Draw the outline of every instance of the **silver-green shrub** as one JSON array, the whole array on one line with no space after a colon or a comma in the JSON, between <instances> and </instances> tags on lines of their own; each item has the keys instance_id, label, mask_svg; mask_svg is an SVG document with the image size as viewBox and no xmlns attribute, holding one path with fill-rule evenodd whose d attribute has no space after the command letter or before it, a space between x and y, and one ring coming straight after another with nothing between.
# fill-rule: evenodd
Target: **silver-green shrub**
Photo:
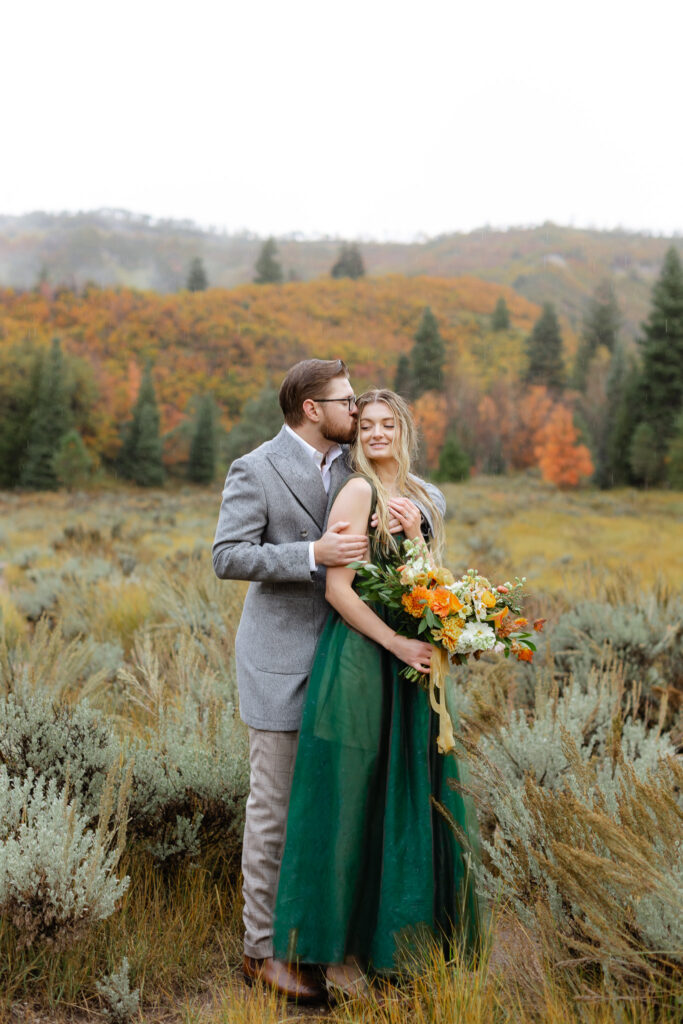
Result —
<instances>
[{"instance_id":1,"label":"silver-green shrub","mask_svg":"<svg viewBox=\"0 0 683 1024\"><path fill-rule=\"evenodd\" d=\"M131 990L130 986L129 967L128 959L124 956L119 970L108 975L101 981L96 982L96 989L102 1001L107 1019L112 1024L129 1024L137 1014L139 1010L139 989Z\"/></svg>"},{"instance_id":2,"label":"silver-green shrub","mask_svg":"<svg viewBox=\"0 0 683 1024\"><path fill-rule=\"evenodd\" d=\"M31 774L55 782L61 790L68 784L70 796L76 801L80 813L90 822L96 821L105 780L113 765L119 763L121 745L112 727L103 715L89 707L85 701L75 705L60 704L39 693L26 693L22 695L11 694L0 700L0 762L14 778L25 779Z\"/></svg>"},{"instance_id":3,"label":"silver-green shrub","mask_svg":"<svg viewBox=\"0 0 683 1024\"><path fill-rule=\"evenodd\" d=\"M5 766L0 766L0 912L13 923L24 946L39 939L65 945L94 922L110 916L128 886L128 878L117 879L114 871L120 852L120 819L111 828L109 812L103 813L97 830L89 827L88 819L78 811L76 800L69 798L66 787L59 787L55 779L49 781L29 771L24 779L11 778Z\"/></svg>"}]
</instances>

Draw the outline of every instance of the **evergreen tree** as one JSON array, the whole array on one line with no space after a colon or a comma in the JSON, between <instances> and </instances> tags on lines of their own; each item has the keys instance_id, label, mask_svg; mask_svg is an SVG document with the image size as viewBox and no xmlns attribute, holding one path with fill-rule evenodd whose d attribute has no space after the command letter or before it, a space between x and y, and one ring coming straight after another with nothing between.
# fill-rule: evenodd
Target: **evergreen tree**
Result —
<instances>
[{"instance_id":1,"label":"evergreen tree","mask_svg":"<svg viewBox=\"0 0 683 1024\"><path fill-rule=\"evenodd\" d=\"M640 374L636 365L628 365L621 345L617 346L613 360L607 394L609 423L606 432L604 467L598 482L600 486L620 486L634 482L629 453L637 421L634 417L634 410L637 406L640 389Z\"/></svg>"},{"instance_id":2,"label":"evergreen tree","mask_svg":"<svg viewBox=\"0 0 683 1024\"><path fill-rule=\"evenodd\" d=\"M621 320L621 316L612 285L609 281L602 281L590 302L584 318L581 339L577 353L574 371L574 386L579 390L585 390L590 363L601 345L610 352L614 352L617 343Z\"/></svg>"},{"instance_id":3,"label":"evergreen tree","mask_svg":"<svg viewBox=\"0 0 683 1024\"><path fill-rule=\"evenodd\" d=\"M69 430L62 438L53 459L53 465L58 481L69 491L84 484L88 479L92 469L93 461L79 433L75 430Z\"/></svg>"},{"instance_id":4,"label":"evergreen tree","mask_svg":"<svg viewBox=\"0 0 683 1024\"><path fill-rule=\"evenodd\" d=\"M281 283L283 280L283 272L282 267L277 257L277 247L274 238L270 237L264 242L255 265L255 271L254 282L259 284L276 283Z\"/></svg>"},{"instance_id":5,"label":"evergreen tree","mask_svg":"<svg viewBox=\"0 0 683 1024\"><path fill-rule=\"evenodd\" d=\"M338 278L346 277L356 279L365 275L365 269L360 250L357 244L353 243L344 243L340 251L337 259L331 270L331 277Z\"/></svg>"},{"instance_id":6,"label":"evergreen tree","mask_svg":"<svg viewBox=\"0 0 683 1024\"><path fill-rule=\"evenodd\" d=\"M498 300L492 316L492 327L493 331L506 330L510 329L510 322L509 311L505 299L501 296Z\"/></svg>"},{"instance_id":7,"label":"evergreen tree","mask_svg":"<svg viewBox=\"0 0 683 1024\"><path fill-rule=\"evenodd\" d=\"M142 486L158 486L162 484L165 476L162 461L162 445L159 433L160 421L150 364L148 364L143 375L137 399L133 410L132 419L125 431L123 444L119 460L119 467L123 476Z\"/></svg>"},{"instance_id":8,"label":"evergreen tree","mask_svg":"<svg viewBox=\"0 0 683 1024\"><path fill-rule=\"evenodd\" d=\"M202 259L199 257L194 257L190 264L186 285L188 290L193 292L206 290L208 286L208 279Z\"/></svg>"},{"instance_id":9,"label":"evergreen tree","mask_svg":"<svg viewBox=\"0 0 683 1024\"><path fill-rule=\"evenodd\" d=\"M544 385L554 392L560 392L564 386L564 365L562 351L562 338L558 321L552 303L547 302L527 341L526 348L528 363L525 380L528 385Z\"/></svg>"},{"instance_id":10,"label":"evergreen tree","mask_svg":"<svg viewBox=\"0 0 683 1024\"><path fill-rule=\"evenodd\" d=\"M469 478L470 462L460 443L455 431L450 431L439 455L438 469L435 475L435 479L440 482L461 481Z\"/></svg>"},{"instance_id":11,"label":"evergreen tree","mask_svg":"<svg viewBox=\"0 0 683 1024\"><path fill-rule=\"evenodd\" d=\"M668 481L672 488L679 490L683 490L683 409L676 418L674 425L674 432L668 449L666 462L667 466L667 475Z\"/></svg>"},{"instance_id":12,"label":"evergreen tree","mask_svg":"<svg viewBox=\"0 0 683 1024\"><path fill-rule=\"evenodd\" d=\"M408 401L412 401L413 385L410 356L403 354L399 358L397 365L394 386L395 391Z\"/></svg>"},{"instance_id":13,"label":"evergreen tree","mask_svg":"<svg viewBox=\"0 0 683 1024\"><path fill-rule=\"evenodd\" d=\"M437 320L429 307L425 307L416 335L411 357L413 384L413 398L416 399L426 391L442 391L444 384L443 370L445 358L445 347L440 334Z\"/></svg>"},{"instance_id":14,"label":"evergreen tree","mask_svg":"<svg viewBox=\"0 0 683 1024\"><path fill-rule=\"evenodd\" d=\"M36 369L36 385L35 400L30 418L26 454L20 473L21 486L34 490L57 489L58 481L54 466L54 458L62 438L69 428L71 419L63 356L59 339L54 339L50 351L40 359Z\"/></svg>"},{"instance_id":15,"label":"evergreen tree","mask_svg":"<svg viewBox=\"0 0 683 1024\"><path fill-rule=\"evenodd\" d=\"M629 450L629 460L633 476L637 482L648 486L658 481L661 477L663 466L663 459L660 444L653 428L649 423L641 422L634 431Z\"/></svg>"},{"instance_id":16,"label":"evergreen tree","mask_svg":"<svg viewBox=\"0 0 683 1024\"><path fill-rule=\"evenodd\" d=\"M282 428L282 412L279 405L278 392L270 386L265 386L258 395L248 401L243 408L240 420L228 434L225 444L225 454L229 463L273 437Z\"/></svg>"},{"instance_id":17,"label":"evergreen tree","mask_svg":"<svg viewBox=\"0 0 683 1024\"><path fill-rule=\"evenodd\" d=\"M666 254L660 276L653 289L651 313L643 328L643 336L641 340L642 362L640 405L640 419L650 424L662 443L671 437L674 429L674 420L683 403L683 268L676 248L671 247Z\"/></svg>"},{"instance_id":18,"label":"evergreen tree","mask_svg":"<svg viewBox=\"0 0 683 1024\"><path fill-rule=\"evenodd\" d=\"M201 399L198 408L190 448L188 470L189 479L196 483L204 484L211 483L215 476L217 451L216 446L215 406L211 396L207 395Z\"/></svg>"}]
</instances>

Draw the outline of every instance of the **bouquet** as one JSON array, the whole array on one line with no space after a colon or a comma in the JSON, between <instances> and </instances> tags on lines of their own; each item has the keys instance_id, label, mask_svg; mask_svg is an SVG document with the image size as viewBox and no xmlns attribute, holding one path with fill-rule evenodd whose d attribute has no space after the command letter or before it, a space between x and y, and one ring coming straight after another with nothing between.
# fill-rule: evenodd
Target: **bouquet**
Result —
<instances>
[{"instance_id":1,"label":"bouquet","mask_svg":"<svg viewBox=\"0 0 683 1024\"><path fill-rule=\"evenodd\" d=\"M431 705L440 719L438 746L441 753L449 753L455 746L451 720L446 708L445 681L448 663L463 663L469 656L480 657L482 652L490 651L530 662L536 649L527 618L520 615L525 577L496 586L472 568L457 580L447 568L435 566L425 542L405 540L402 545L402 563L380 565L356 562L350 565L356 572L356 592L367 603L379 603L392 610L394 629L403 635L429 642L437 648L438 656L433 658L429 678L407 665L400 674L428 687ZM532 629L537 632L543 628L544 619L536 619Z\"/></svg>"}]
</instances>

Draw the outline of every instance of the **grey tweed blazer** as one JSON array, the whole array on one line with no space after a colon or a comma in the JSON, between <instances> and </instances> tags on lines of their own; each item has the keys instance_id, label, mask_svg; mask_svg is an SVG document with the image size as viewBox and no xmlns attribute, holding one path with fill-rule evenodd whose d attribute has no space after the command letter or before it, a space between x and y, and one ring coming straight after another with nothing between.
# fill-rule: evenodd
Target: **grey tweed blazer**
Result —
<instances>
[{"instance_id":1,"label":"grey tweed blazer","mask_svg":"<svg viewBox=\"0 0 683 1024\"><path fill-rule=\"evenodd\" d=\"M301 722L307 677L312 664L317 642L330 609L325 600L325 567L311 573L309 566L309 543L322 537L331 499L350 472L346 452L332 463L329 498L324 489L321 473L302 447L283 427L277 436L231 464L225 484L213 548L213 566L218 578L250 580L235 643L236 669L242 719L253 728L276 731L298 730ZM446 508L441 492L429 485L430 495L442 509Z\"/></svg>"}]
</instances>

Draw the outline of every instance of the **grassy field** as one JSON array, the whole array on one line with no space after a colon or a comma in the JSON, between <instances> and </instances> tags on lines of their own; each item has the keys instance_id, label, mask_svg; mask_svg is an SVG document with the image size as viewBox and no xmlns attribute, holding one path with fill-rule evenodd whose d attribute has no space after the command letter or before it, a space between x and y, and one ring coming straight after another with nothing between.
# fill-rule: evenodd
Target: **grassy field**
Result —
<instances>
[{"instance_id":1,"label":"grassy field","mask_svg":"<svg viewBox=\"0 0 683 1024\"><path fill-rule=\"evenodd\" d=\"M230 725L235 698L231 649L245 585L214 579L210 552L221 486L158 491L114 490L69 494L0 494L0 696L41 694L74 710L85 698L121 742L144 742L167 774L181 764L178 787L152 818L130 811L129 837L116 873L131 880L116 912L57 942L37 939L26 946L11 914L0 917L0 1019L49 1021L118 1019L97 984L128 959L131 987L139 989L141 1010L130 1004L123 1019L198 1024L271 1024L323 1017L335 1022L384 1024L440 1022L650 1022L683 1019L683 1004L671 996L671 983L681 964L681 950L656 945L675 933L674 923L663 935L628 902L633 891L665 922L680 909L680 862L671 851L681 818L665 761L680 735L681 650L679 585L683 563L683 495L633 491L561 493L531 477L485 478L448 486L447 562L455 571L473 566L501 580L525 574L532 608L550 619L535 676L515 665L474 665L463 692L463 726L481 805L483 837L495 845L507 824L499 786L493 804L484 760L499 767L536 815L536 830L547 838L538 863L566 848L585 873L585 886L567 863L552 883L567 897L560 918L552 918L540 868L536 898L513 879L493 907L488 949L478 966L453 962L428 949L401 986L378 990L377 1002L306 1013L242 983L239 969L241 936L237 841L230 828L244 789L244 730ZM554 659L553 638L590 601L607 603L616 617L648 603L648 616L623 632L648 628L653 658L624 646L619 662L601 656L563 683L563 662ZM221 744L229 744L234 793L214 795L215 779L192 781L190 766L221 757ZM603 766L625 764L635 764L632 780L626 767L619 800L639 826L615 819ZM200 809L205 818L195 846L184 848L173 830L177 812L190 818ZM561 769L549 790L551 770L536 771L538 745L529 731L537 724ZM150 846L150 831L159 828L181 851L165 859ZM505 751L528 740L528 761L506 768ZM579 791L592 771L601 804ZM13 763L5 738L0 727L0 765ZM626 693L632 682L647 689L644 704ZM523 854L509 846L520 879ZM643 865L650 865L652 884L642 882ZM559 822L549 792L565 817Z\"/></svg>"}]
</instances>

